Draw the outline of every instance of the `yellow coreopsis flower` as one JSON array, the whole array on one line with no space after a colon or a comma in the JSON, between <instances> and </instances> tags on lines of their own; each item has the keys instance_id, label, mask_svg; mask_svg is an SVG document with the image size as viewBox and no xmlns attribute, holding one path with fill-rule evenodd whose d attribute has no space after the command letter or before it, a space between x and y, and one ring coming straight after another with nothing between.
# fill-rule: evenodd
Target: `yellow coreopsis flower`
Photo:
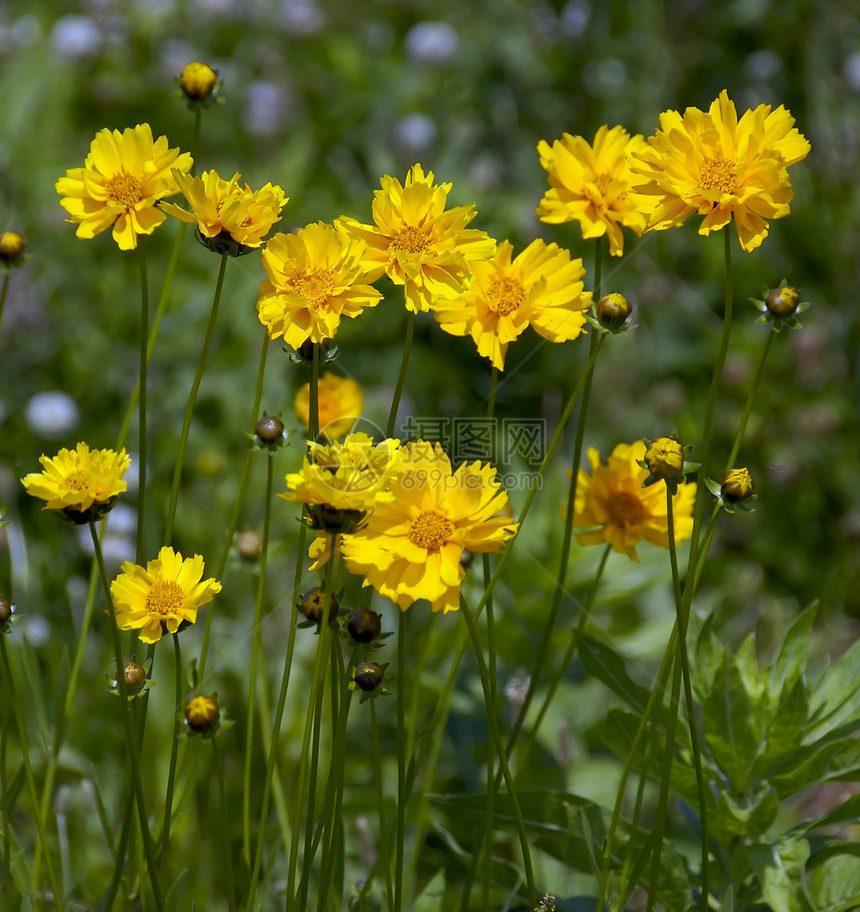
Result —
<instances>
[{"instance_id":1,"label":"yellow coreopsis flower","mask_svg":"<svg viewBox=\"0 0 860 912\"><path fill-rule=\"evenodd\" d=\"M91 449L85 442L79 442L74 450L62 448L55 457L41 456L39 461L43 468L42 473L30 473L21 480L28 494L46 501L45 509L61 511L72 520L81 524L97 519L113 506L119 494L128 489L123 477L130 464L130 458L123 447L120 451Z\"/></svg>"},{"instance_id":2,"label":"yellow coreopsis flower","mask_svg":"<svg viewBox=\"0 0 860 912\"><path fill-rule=\"evenodd\" d=\"M72 217L67 221L77 225L77 237L89 239L112 227L113 237L120 249L131 250L137 248L137 235L149 235L167 218L156 203L178 192L175 173L186 174L193 165L191 155L168 147L168 140L163 135L154 141L149 124L141 124L123 131L103 129L96 134L83 168L70 169L55 183L56 190L63 198L60 203Z\"/></svg>"},{"instance_id":3,"label":"yellow coreopsis flower","mask_svg":"<svg viewBox=\"0 0 860 912\"><path fill-rule=\"evenodd\" d=\"M308 440L309 451L300 471L286 475L287 491L278 495L283 500L307 504L311 527L330 534L350 530L362 521L367 511L375 509L379 503L392 499L389 490L392 479L399 470L400 456L399 439L386 439L375 445L371 437L363 433L346 435L342 443L322 444Z\"/></svg>"},{"instance_id":4,"label":"yellow coreopsis flower","mask_svg":"<svg viewBox=\"0 0 860 912\"><path fill-rule=\"evenodd\" d=\"M631 136L623 127L602 125L597 132L592 146L582 137L565 133L551 145L542 139L537 146L541 166L547 171L551 188L547 190L537 210L542 221L549 224L560 224L575 220L580 222L583 238L587 239L608 236L611 256L620 256L623 252L623 225L641 236L646 226L646 214L629 193L632 183L637 182L629 164L629 155L647 148L642 135Z\"/></svg>"},{"instance_id":5,"label":"yellow coreopsis flower","mask_svg":"<svg viewBox=\"0 0 860 912\"><path fill-rule=\"evenodd\" d=\"M724 89L706 113L691 106L682 115L672 109L660 115L660 129L649 139L646 150L634 153L633 170L652 182L636 189L650 203L649 229L661 230L679 225L694 212L705 216L698 233L705 235L723 228L733 217L742 248L749 252L758 247L768 234L768 220L787 216L793 195L787 167L805 159L811 146L793 125L795 120L783 106L772 111L770 105L763 104L745 112L739 121L735 106Z\"/></svg>"},{"instance_id":6,"label":"yellow coreopsis flower","mask_svg":"<svg viewBox=\"0 0 860 912\"><path fill-rule=\"evenodd\" d=\"M240 254L261 246L266 235L280 219L281 211L288 201L281 187L268 183L255 192L246 184L242 187L239 182L240 174L236 173L229 181L220 178L216 171L211 170L198 177L178 173L174 174L179 188L192 208L191 213L174 204L166 203L161 208L166 212L189 224L194 224L207 247L219 253Z\"/></svg>"},{"instance_id":7,"label":"yellow coreopsis flower","mask_svg":"<svg viewBox=\"0 0 860 912\"><path fill-rule=\"evenodd\" d=\"M669 548L666 489L661 483L642 488L650 470L637 464L645 457L646 444L641 440L631 444L617 444L605 464L601 465L599 452L593 447L588 450L591 474L581 467L579 471L574 510L573 524L578 527L594 527L587 531L575 534L580 545L609 543L616 552L625 554L637 563L636 545L643 540L665 548ZM693 524L692 514L696 488L696 483L680 484L673 500L675 545L691 536ZM566 517L566 506L561 506L562 518Z\"/></svg>"},{"instance_id":8,"label":"yellow coreopsis flower","mask_svg":"<svg viewBox=\"0 0 860 912\"><path fill-rule=\"evenodd\" d=\"M122 565L121 573L111 584L110 590L116 614L117 624L120 630L140 629L139 639L146 643L156 643L165 632L176 633L182 623L192 624L196 622L199 608L208 604L221 589L221 584L213 578L202 580L205 562L199 554L187 560L170 547L161 547L157 559L148 561L146 568L127 562Z\"/></svg>"},{"instance_id":9,"label":"yellow coreopsis flower","mask_svg":"<svg viewBox=\"0 0 860 912\"><path fill-rule=\"evenodd\" d=\"M480 355L490 359L495 368L503 371L506 347L530 325L542 336L555 343L575 339L583 330L586 320L585 312L592 304L591 293L584 290L582 279L585 272L581 259L572 260L568 251L537 238L512 261L512 245L508 240L499 244L494 260L472 262L473 280L465 294L455 300L437 300L433 306L434 315L443 330L453 335L472 335Z\"/></svg>"},{"instance_id":10,"label":"yellow coreopsis flower","mask_svg":"<svg viewBox=\"0 0 860 912\"><path fill-rule=\"evenodd\" d=\"M257 308L260 321L265 325L271 339L282 337L296 350L308 339L314 343L321 343L334 337L342 317L356 317L367 307L375 306L383 295L371 286L373 267L364 261L365 243L351 238L344 230L322 222L306 225L296 234L275 234L261 252L262 263L269 278L261 283Z\"/></svg>"},{"instance_id":11,"label":"yellow coreopsis flower","mask_svg":"<svg viewBox=\"0 0 860 912\"><path fill-rule=\"evenodd\" d=\"M371 586L405 610L417 599L428 599L434 611L450 612L459 608L460 583L466 574L460 560L464 550L472 552L499 552L516 531L518 525L511 521L507 495L497 482L495 468L480 463L462 464L455 472L440 445L419 441L405 445L400 471L391 484L391 499L377 505L364 526L343 538L342 551L349 571L364 578L363 586Z\"/></svg>"},{"instance_id":12,"label":"yellow coreopsis flower","mask_svg":"<svg viewBox=\"0 0 860 912\"><path fill-rule=\"evenodd\" d=\"M351 378L341 377L331 372L325 372L318 380L318 412L320 433L330 440L339 438L350 432L363 411L363 389ZM293 405L296 416L308 427L310 411L310 384L306 383L300 388L295 397Z\"/></svg>"},{"instance_id":13,"label":"yellow coreopsis flower","mask_svg":"<svg viewBox=\"0 0 860 912\"><path fill-rule=\"evenodd\" d=\"M404 184L395 178L386 175L380 179L381 189L374 192L372 207L373 226L345 216L336 221L351 235L367 243L366 259L376 268L375 279L385 272L396 285L404 286L406 308L415 313L428 311L432 303L441 298L457 297L467 289L470 279L469 260L487 259L494 254L495 241L485 232L467 227L477 214L473 205L445 209L452 184L435 185L433 172L425 172L419 163L409 170Z\"/></svg>"}]
</instances>

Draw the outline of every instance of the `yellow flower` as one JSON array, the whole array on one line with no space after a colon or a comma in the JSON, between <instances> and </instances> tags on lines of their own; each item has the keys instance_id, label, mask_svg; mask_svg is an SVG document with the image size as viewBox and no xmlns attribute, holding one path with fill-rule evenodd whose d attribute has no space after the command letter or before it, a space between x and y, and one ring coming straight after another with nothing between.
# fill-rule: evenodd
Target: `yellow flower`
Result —
<instances>
[{"instance_id":1,"label":"yellow flower","mask_svg":"<svg viewBox=\"0 0 860 912\"><path fill-rule=\"evenodd\" d=\"M694 212L706 216L698 230L702 236L723 228L733 217L742 248L749 252L760 245L768 233L768 220L787 216L793 195L787 168L804 159L810 150L810 143L793 127L794 119L782 105L774 111L765 103L745 112L739 121L735 106L724 89L706 113L691 106L682 115L672 109L660 115L660 129L648 141L646 150L634 154L633 170L653 182L635 190L650 199L649 229L661 230L679 225Z\"/></svg>"},{"instance_id":2,"label":"yellow flower","mask_svg":"<svg viewBox=\"0 0 860 912\"><path fill-rule=\"evenodd\" d=\"M285 479L289 490L277 496L287 501L307 504L312 527L330 534L353 528L363 519L366 512L373 509L381 502L392 499L389 488L393 475L398 471L400 459L399 439L386 439L374 446L372 438L362 432L345 436L344 442L325 445L308 440L308 453L299 472L288 474Z\"/></svg>"},{"instance_id":3,"label":"yellow flower","mask_svg":"<svg viewBox=\"0 0 860 912\"><path fill-rule=\"evenodd\" d=\"M342 317L356 317L367 307L375 306L383 296L368 283L373 279L371 267L363 261L365 244L349 237L344 231L321 221L306 226L296 234L277 234L269 240L261 253L262 263L269 278L261 283L257 307L259 318L266 327L271 339L282 337L296 350L308 339L314 343L321 343L334 337Z\"/></svg>"},{"instance_id":4,"label":"yellow flower","mask_svg":"<svg viewBox=\"0 0 860 912\"><path fill-rule=\"evenodd\" d=\"M474 206L461 206L446 210L447 197L452 184L435 185L433 172L425 173L419 163L410 168L403 186L396 178L385 176L380 179L381 189L374 192L372 207L373 226L345 216L336 221L351 235L367 243L366 259L376 268L374 280L385 272L394 284L404 286L406 308L415 313L428 311L432 303L441 298L452 298L461 295L468 287L470 275L468 260L488 259L494 253L495 241L482 231L466 227L477 215Z\"/></svg>"},{"instance_id":5,"label":"yellow flower","mask_svg":"<svg viewBox=\"0 0 860 912\"><path fill-rule=\"evenodd\" d=\"M354 533L343 537L342 551L349 571L364 578L363 586L372 586L382 595L397 603L403 611L419 598L429 600L433 611L453 611L459 608L460 583L466 574L460 560L464 550L472 552L499 552L516 531L518 525L511 522L507 495L495 478L496 470L489 465L463 463L454 473L441 445L418 441L406 445L400 472L392 481L390 500L377 505L364 526Z\"/></svg>"},{"instance_id":6,"label":"yellow flower","mask_svg":"<svg viewBox=\"0 0 860 912\"><path fill-rule=\"evenodd\" d=\"M363 407L363 390L353 379L338 376L331 372L325 372L318 381L318 412L320 433L330 440L340 438L349 432L361 415ZM296 416L308 427L310 410L310 384L306 383L300 388L295 397L293 405Z\"/></svg>"},{"instance_id":7,"label":"yellow flower","mask_svg":"<svg viewBox=\"0 0 860 912\"><path fill-rule=\"evenodd\" d=\"M122 477L130 465L130 458L123 447L120 451L91 449L85 442L79 442L74 450L62 448L55 457L41 456L39 461L43 468L42 473L30 473L21 480L28 494L46 501L45 509L64 511L69 518L82 523L96 519L113 506L119 494L125 491L128 486Z\"/></svg>"},{"instance_id":8,"label":"yellow flower","mask_svg":"<svg viewBox=\"0 0 860 912\"><path fill-rule=\"evenodd\" d=\"M96 134L83 168L72 168L56 182L56 190L63 198L60 203L71 215L69 222L78 225L76 236L89 239L113 226L113 238L122 250L136 249L138 235L152 233L167 217L156 205L161 200L176 193L178 189L174 174L176 170L183 174L192 169L191 155L168 147L168 139L163 136L154 141L149 124L141 124L123 131L104 129Z\"/></svg>"},{"instance_id":9,"label":"yellow flower","mask_svg":"<svg viewBox=\"0 0 860 912\"><path fill-rule=\"evenodd\" d=\"M182 623L192 624L196 622L199 608L208 604L221 589L221 584L213 578L201 581L204 573L204 560L199 554L187 560L170 547L161 547L157 559L148 562L146 568L127 562L122 565L121 573L111 584L110 590L116 613L117 625L121 630L140 629L139 639L146 643L156 643L162 636L163 632L176 633Z\"/></svg>"},{"instance_id":10,"label":"yellow flower","mask_svg":"<svg viewBox=\"0 0 860 912\"><path fill-rule=\"evenodd\" d=\"M642 135L630 136L622 126L599 127L592 146L582 137L565 133L551 145L542 139L537 146L541 166L547 171L551 188L545 194L537 210L542 221L549 224L560 224L575 220L580 222L583 238L587 239L608 236L611 256L620 256L623 252L622 226L630 228L639 236L646 228L646 215L629 194L634 177L629 165L629 155L647 148Z\"/></svg>"},{"instance_id":11,"label":"yellow flower","mask_svg":"<svg viewBox=\"0 0 860 912\"><path fill-rule=\"evenodd\" d=\"M453 335L472 335L480 355L490 359L495 368L503 371L506 347L530 325L541 335L553 342L561 342L576 338L583 330L586 319L585 312L592 304L590 292L584 291L582 280L584 273L581 259L572 260L568 251L538 239L534 241L512 261L512 244L506 240L499 245L494 260L472 262L473 280L465 294L454 300L437 299L433 306L434 316L444 330Z\"/></svg>"},{"instance_id":12,"label":"yellow flower","mask_svg":"<svg viewBox=\"0 0 860 912\"><path fill-rule=\"evenodd\" d=\"M240 174L236 173L229 181L220 178L216 171L211 170L198 177L176 173L175 177L179 188L192 208L190 213L176 205L168 203L161 205L164 211L187 223L196 225L201 238L213 240L207 247L221 253L232 253L238 244L238 253L248 252L247 248L258 248L274 224L280 220L281 211L288 201L280 187L268 183L255 193L246 183L243 188L239 183Z\"/></svg>"},{"instance_id":13,"label":"yellow flower","mask_svg":"<svg viewBox=\"0 0 860 912\"><path fill-rule=\"evenodd\" d=\"M576 493L573 522L576 527L595 527L588 531L576 534L576 539L582 546L609 543L616 552L625 554L638 563L636 545L643 540L665 548L669 548L666 490L663 485L642 486L650 471L638 465L645 455L646 445L642 440L631 444L617 444L605 465L601 465L598 451L594 447L588 450L591 474L580 468ZM692 514L696 488L695 483L679 484L673 500L673 513L676 544L691 536L693 523ZM566 507L562 506L562 518L566 517Z\"/></svg>"}]
</instances>

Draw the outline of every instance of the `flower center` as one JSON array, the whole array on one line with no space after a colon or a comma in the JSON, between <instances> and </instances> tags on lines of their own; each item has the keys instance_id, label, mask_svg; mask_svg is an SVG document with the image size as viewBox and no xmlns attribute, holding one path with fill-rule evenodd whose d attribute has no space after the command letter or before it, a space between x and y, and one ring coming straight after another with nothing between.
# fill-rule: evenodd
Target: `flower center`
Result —
<instances>
[{"instance_id":1,"label":"flower center","mask_svg":"<svg viewBox=\"0 0 860 912\"><path fill-rule=\"evenodd\" d=\"M163 616L170 616L178 613L184 602L184 593L175 581L162 581L155 582L149 592L146 599L146 610L152 614L157 614Z\"/></svg>"},{"instance_id":2,"label":"flower center","mask_svg":"<svg viewBox=\"0 0 860 912\"><path fill-rule=\"evenodd\" d=\"M508 277L494 279L490 289L490 299L496 303L495 308L500 315L506 315L517 310L526 298L526 293L521 283L513 278Z\"/></svg>"},{"instance_id":3,"label":"flower center","mask_svg":"<svg viewBox=\"0 0 860 912\"><path fill-rule=\"evenodd\" d=\"M295 292L306 299L313 309L317 309L324 305L332 295L334 288L334 283L332 271L325 268L313 268L305 271L294 278L292 284Z\"/></svg>"},{"instance_id":4,"label":"flower center","mask_svg":"<svg viewBox=\"0 0 860 912\"><path fill-rule=\"evenodd\" d=\"M89 485L88 479L86 473L81 470L77 470L66 476L65 481L66 486L75 491L81 491L86 489Z\"/></svg>"},{"instance_id":5,"label":"flower center","mask_svg":"<svg viewBox=\"0 0 860 912\"><path fill-rule=\"evenodd\" d=\"M718 189L722 192L731 194L735 193L738 162L720 157L719 158L705 162L699 173L699 186L705 189Z\"/></svg>"},{"instance_id":6,"label":"flower center","mask_svg":"<svg viewBox=\"0 0 860 912\"><path fill-rule=\"evenodd\" d=\"M401 250L414 254L422 252L427 246L429 242L429 237L424 231L416 227L406 227L396 234L389 244L390 249Z\"/></svg>"},{"instance_id":7,"label":"flower center","mask_svg":"<svg viewBox=\"0 0 860 912\"><path fill-rule=\"evenodd\" d=\"M606 508L613 524L619 526L636 525L642 522L646 517L646 511L640 499L634 494L622 491L611 494Z\"/></svg>"},{"instance_id":8,"label":"flower center","mask_svg":"<svg viewBox=\"0 0 860 912\"><path fill-rule=\"evenodd\" d=\"M410 541L432 553L438 552L443 544L447 542L453 532L454 527L450 520L441 512L437 510L429 510L421 513L412 523L409 534Z\"/></svg>"},{"instance_id":9,"label":"flower center","mask_svg":"<svg viewBox=\"0 0 860 912\"><path fill-rule=\"evenodd\" d=\"M111 201L122 206L127 209L133 208L135 204L142 199L140 182L134 177L124 172L111 178L107 185L108 196Z\"/></svg>"}]
</instances>

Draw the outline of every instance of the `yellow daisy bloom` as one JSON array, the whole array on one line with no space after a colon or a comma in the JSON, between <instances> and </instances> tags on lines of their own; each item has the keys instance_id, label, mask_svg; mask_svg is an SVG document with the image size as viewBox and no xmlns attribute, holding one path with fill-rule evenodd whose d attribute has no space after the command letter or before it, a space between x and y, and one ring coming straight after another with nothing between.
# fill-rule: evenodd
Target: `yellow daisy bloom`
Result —
<instances>
[{"instance_id":1,"label":"yellow daisy bloom","mask_svg":"<svg viewBox=\"0 0 860 912\"><path fill-rule=\"evenodd\" d=\"M617 444L610 455L606 465L601 465L599 452L594 448L587 450L592 474L580 467L574 509L573 524L578 527L594 527L589 531L575 534L580 545L594 545L608 542L616 552L625 554L637 563L636 545L643 540L665 548L669 548L667 507L665 485L656 484L643 488L642 484L649 477L649 470L637 464L646 454L646 444L641 440L631 444ZM696 483L679 484L673 500L675 545L691 536L693 524L692 514L696 489ZM566 504L561 507L562 518L566 518Z\"/></svg>"},{"instance_id":2,"label":"yellow daisy bloom","mask_svg":"<svg viewBox=\"0 0 860 912\"><path fill-rule=\"evenodd\" d=\"M371 586L405 610L417 599L428 599L434 611L450 612L459 609L460 584L466 574L460 560L464 550L472 552L499 552L516 531L517 524L511 522L507 495L495 478L496 470L489 465L463 463L455 472L440 445L419 441L405 445L400 471L391 484L391 498L378 504L361 529L343 537L342 550L349 571L364 578L363 586Z\"/></svg>"},{"instance_id":3,"label":"yellow daisy bloom","mask_svg":"<svg viewBox=\"0 0 860 912\"><path fill-rule=\"evenodd\" d=\"M336 220L351 236L367 242L366 258L376 269L374 280L386 272L394 284L404 286L406 308L415 313L428 311L435 300L460 296L468 287L470 276L468 261L490 258L494 253L495 241L484 231L466 228L476 215L475 206L460 206L446 210L447 197L452 184L434 185L434 172L425 172L419 163L409 170L404 185L390 175L380 178L381 189L374 192L372 207L373 226L345 216Z\"/></svg>"},{"instance_id":4,"label":"yellow daisy bloom","mask_svg":"<svg viewBox=\"0 0 860 912\"><path fill-rule=\"evenodd\" d=\"M454 300L437 300L432 307L434 315L444 331L457 336L472 335L480 355L490 359L495 368L503 371L506 347L530 325L542 336L555 343L574 339L581 333L586 322L585 312L592 304L591 293L584 290L582 279L585 272L581 259L572 260L568 251L537 238L512 261L512 244L504 240L498 247L494 259L470 263L474 279L465 294Z\"/></svg>"},{"instance_id":5,"label":"yellow daisy bloom","mask_svg":"<svg viewBox=\"0 0 860 912\"><path fill-rule=\"evenodd\" d=\"M119 630L140 629L139 639L146 643L156 643L165 632L176 633L182 623L192 624L196 622L199 608L208 604L221 589L221 584L213 578L201 581L204 573L204 562L200 554L186 560L170 547L161 547L157 559L148 561L146 568L127 562L122 565L121 573L110 585Z\"/></svg>"},{"instance_id":6,"label":"yellow daisy bloom","mask_svg":"<svg viewBox=\"0 0 860 912\"><path fill-rule=\"evenodd\" d=\"M629 192L636 179L629 165L629 155L647 148L642 135L630 136L623 127L602 125L597 132L592 146L582 137L565 133L551 145L542 139L537 146L541 166L547 171L550 185L536 211L542 221L549 224L560 224L575 220L580 222L583 238L587 239L608 236L611 256L621 256L623 252L622 226L630 228L639 236L646 228L646 215Z\"/></svg>"},{"instance_id":7,"label":"yellow daisy bloom","mask_svg":"<svg viewBox=\"0 0 860 912\"><path fill-rule=\"evenodd\" d=\"M269 278L261 283L257 307L259 319L266 326L270 339L281 337L296 350L308 339L314 343L320 343L334 337L342 317L356 317L367 307L375 306L383 295L369 284L373 280L372 269L364 260L365 243L351 238L345 231L323 222L306 225L296 234L275 234L261 252L262 264Z\"/></svg>"},{"instance_id":8,"label":"yellow daisy bloom","mask_svg":"<svg viewBox=\"0 0 860 912\"><path fill-rule=\"evenodd\" d=\"M367 512L392 496L389 492L390 483L400 466L400 442L396 439L386 439L375 445L371 437L363 433L348 434L342 443L322 444L308 440L308 455L304 458L301 471L286 475L287 492L276 495L284 500L307 504L312 527L330 534L358 524Z\"/></svg>"},{"instance_id":9,"label":"yellow daisy bloom","mask_svg":"<svg viewBox=\"0 0 860 912\"><path fill-rule=\"evenodd\" d=\"M330 440L339 438L350 432L363 411L363 390L353 379L339 376L331 372L325 372L318 380L318 412L320 433ZM295 397L293 405L296 416L308 427L310 411L310 384L306 383L300 388Z\"/></svg>"},{"instance_id":10,"label":"yellow daisy bloom","mask_svg":"<svg viewBox=\"0 0 860 912\"><path fill-rule=\"evenodd\" d=\"M71 518L82 523L97 518L113 506L119 494L128 489L123 477L130 464L130 458L123 447L118 453L113 450L91 450L85 442L79 442L74 450L62 448L55 457L41 456L39 461L43 468L42 473L30 473L21 480L28 494L46 501L45 509L63 511Z\"/></svg>"},{"instance_id":11,"label":"yellow daisy bloom","mask_svg":"<svg viewBox=\"0 0 860 912\"><path fill-rule=\"evenodd\" d=\"M236 173L229 181L220 178L216 171L210 170L197 177L175 173L177 185L194 211L188 212L175 204L165 203L161 209L187 223L196 225L201 238L210 239L212 243L206 245L218 253L244 253L261 246L265 236L280 219L281 211L288 201L281 187L268 183L259 190L254 192L246 183L243 188L239 183L240 174Z\"/></svg>"},{"instance_id":12,"label":"yellow daisy bloom","mask_svg":"<svg viewBox=\"0 0 860 912\"><path fill-rule=\"evenodd\" d=\"M103 129L96 134L83 168L70 169L55 183L56 190L63 198L60 203L72 217L67 221L78 225L76 233L78 237L90 239L112 227L113 237L120 249L129 250L137 248L137 235L150 234L167 218L156 203L178 191L175 173L186 174L193 165L191 155L168 147L168 140L163 135L154 141L149 124L141 124L123 131Z\"/></svg>"},{"instance_id":13,"label":"yellow daisy bloom","mask_svg":"<svg viewBox=\"0 0 860 912\"><path fill-rule=\"evenodd\" d=\"M787 216L793 195L787 168L807 157L811 145L793 125L795 120L782 105L774 111L766 103L745 112L739 121L735 106L724 89L706 112L693 107L686 109L683 115L671 110L660 115L660 129L649 139L646 150L634 153L633 170L653 182L635 189L650 203L649 229L661 230L679 225L694 212L706 216L698 230L703 235L722 229L733 217L742 248L749 253L760 245L768 233L768 220Z\"/></svg>"}]
</instances>

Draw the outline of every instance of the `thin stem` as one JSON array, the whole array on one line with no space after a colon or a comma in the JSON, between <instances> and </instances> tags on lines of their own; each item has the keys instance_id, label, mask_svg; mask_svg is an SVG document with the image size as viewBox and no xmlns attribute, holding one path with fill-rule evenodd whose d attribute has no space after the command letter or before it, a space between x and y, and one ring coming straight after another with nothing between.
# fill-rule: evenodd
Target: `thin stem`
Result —
<instances>
[{"instance_id":1,"label":"thin stem","mask_svg":"<svg viewBox=\"0 0 860 912\"><path fill-rule=\"evenodd\" d=\"M110 626L113 639L116 667L116 680L122 705L121 710L127 743L132 775L132 783L135 795L146 863L156 906L159 912L163 912L164 907L149 829L140 771L140 756L136 728L132 720L132 713L125 684L124 665L122 658L122 651L115 610L99 539L94 523L89 524L97 562L110 617Z\"/></svg>"},{"instance_id":2,"label":"thin stem","mask_svg":"<svg viewBox=\"0 0 860 912\"><path fill-rule=\"evenodd\" d=\"M4 276L2 286L2 290L0 290L0 326L2 326L2 320L6 302L11 269L7 267L4 271Z\"/></svg>"},{"instance_id":3,"label":"thin stem","mask_svg":"<svg viewBox=\"0 0 860 912\"><path fill-rule=\"evenodd\" d=\"M715 505L712 512L711 518L701 543L699 557L695 570L693 582L693 594L697 591L700 577L706 561L710 545L714 535L718 517L722 507Z\"/></svg>"},{"instance_id":4,"label":"thin stem","mask_svg":"<svg viewBox=\"0 0 860 912\"><path fill-rule=\"evenodd\" d=\"M243 853L249 869L252 865L250 819L250 801L254 722L258 656L261 646L263 596L265 590L274 470L274 453L269 451L267 461L267 482L264 505L264 519L255 604L254 624L250 676L247 731L245 749L245 764L243 774Z\"/></svg>"},{"instance_id":5,"label":"thin stem","mask_svg":"<svg viewBox=\"0 0 860 912\"><path fill-rule=\"evenodd\" d=\"M409 611L400 611L397 650L397 776L398 795L396 815L396 830L394 900L393 912L398 912L402 909L405 842L405 827L407 798L406 793L406 732L405 709L406 652L409 622Z\"/></svg>"},{"instance_id":6,"label":"thin stem","mask_svg":"<svg viewBox=\"0 0 860 912\"><path fill-rule=\"evenodd\" d=\"M377 717L375 702L371 697L370 704L374 771L376 783L377 805L379 820L379 842L382 866L385 874L385 882L387 901L387 908L393 910L395 906L394 895L391 876L390 853L384 803L383 777Z\"/></svg>"},{"instance_id":7,"label":"thin stem","mask_svg":"<svg viewBox=\"0 0 860 912\"><path fill-rule=\"evenodd\" d=\"M172 538L184 460L197 394L202 378L214 334L228 256L222 254L209 322L194 379L187 403L178 447L165 529L164 544L170 545Z\"/></svg>"},{"instance_id":8,"label":"thin stem","mask_svg":"<svg viewBox=\"0 0 860 912\"><path fill-rule=\"evenodd\" d=\"M148 279L145 252L145 244L142 237L138 244L141 293L141 324L139 338L140 350L138 421L138 486L136 556L136 563L141 564L145 551L144 535L145 517L147 452L147 398L148 352L147 347L149 328Z\"/></svg>"},{"instance_id":9,"label":"thin stem","mask_svg":"<svg viewBox=\"0 0 860 912\"><path fill-rule=\"evenodd\" d=\"M6 671L6 666L4 662L3 669L3 691L6 696L3 700L2 713L2 728L0 728L0 790L2 790L2 815L4 853L3 858L3 883L11 876L11 807L7 776L7 733L9 722L9 708L10 700L13 699L12 690ZM0 299L0 309L2 309L2 299ZM1 631L0 636L4 636Z\"/></svg>"},{"instance_id":10,"label":"thin stem","mask_svg":"<svg viewBox=\"0 0 860 912\"><path fill-rule=\"evenodd\" d=\"M174 715L173 730L165 803L160 851L160 855L162 875L166 875L169 856L169 843L178 749L180 738L182 721L178 712L183 703L182 660L179 633L172 634L174 647L175 671Z\"/></svg>"},{"instance_id":11,"label":"thin stem","mask_svg":"<svg viewBox=\"0 0 860 912\"><path fill-rule=\"evenodd\" d=\"M218 580L222 578L238 524L247 488L253 451L253 443L249 443L245 453L238 489L218 563L216 567L215 576ZM262 396L269 344L268 334L264 329L262 350L260 356L254 402L251 414L251 432L256 427ZM199 679L202 685L205 679L205 669L214 610L210 608L207 617L198 665L199 669Z\"/></svg>"},{"instance_id":12,"label":"thin stem","mask_svg":"<svg viewBox=\"0 0 860 912\"><path fill-rule=\"evenodd\" d=\"M775 332L772 327L768 334L759 360L754 378L742 415L730 455L727 463L726 470L734 468L735 464L751 412L753 403L762 377L764 367Z\"/></svg>"},{"instance_id":13,"label":"thin stem","mask_svg":"<svg viewBox=\"0 0 860 912\"><path fill-rule=\"evenodd\" d=\"M460 608L468 628L476 658L487 710L487 718L493 742L503 774L509 797L520 842L526 879L527 901L531 906L536 896L534 877L527 834L513 779L511 775L505 749L492 703L487 670L479 637L474 618L465 600L461 595Z\"/></svg>"},{"instance_id":14,"label":"thin stem","mask_svg":"<svg viewBox=\"0 0 860 912\"><path fill-rule=\"evenodd\" d=\"M215 760L219 791L220 811L219 828L221 832L223 842L224 868L226 895L229 912L235 912L235 891L233 878L228 809L223 763L217 734L211 738Z\"/></svg>"},{"instance_id":15,"label":"thin stem","mask_svg":"<svg viewBox=\"0 0 860 912\"><path fill-rule=\"evenodd\" d=\"M672 492L666 484L668 536L669 548L678 631L678 653L680 657L693 759L696 777L700 817L702 892L701 896L702 912L707 912L709 890L708 885L709 848L708 843L706 789L700 753L695 708L692 691L687 642L688 616L683 603L675 542L674 505Z\"/></svg>"},{"instance_id":16,"label":"thin stem","mask_svg":"<svg viewBox=\"0 0 860 912\"><path fill-rule=\"evenodd\" d=\"M316 441L320 434L319 419L318 392L320 361L319 363L320 348L318 344L312 345L312 363L311 380L309 386L308 440L312 441Z\"/></svg>"},{"instance_id":17,"label":"thin stem","mask_svg":"<svg viewBox=\"0 0 860 912\"><path fill-rule=\"evenodd\" d=\"M36 823L39 841L43 849L50 887L54 894L59 909L64 909L64 895L60 889L53 866L43 818L40 812L38 796L30 760L30 751L20 699L16 696L14 680L8 654L5 634L0 633L0 652L2 659L4 690L4 702L12 707L19 738L19 741L27 786L33 806L33 813ZM8 799L8 793L4 785L3 799L5 808ZM8 854L5 861L11 871L11 858ZM34 884L34 889L39 885Z\"/></svg>"},{"instance_id":18,"label":"thin stem","mask_svg":"<svg viewBox=\"0 0 860 912\"><path fill-rule=\"evenodd\" d=\"M411 351L416 314L410 311L407 316L406 333L400 367L387 423L386 436L390 438L393 434L396 422L397 413L405 381Z\"/></svg>"}]
</instances>

